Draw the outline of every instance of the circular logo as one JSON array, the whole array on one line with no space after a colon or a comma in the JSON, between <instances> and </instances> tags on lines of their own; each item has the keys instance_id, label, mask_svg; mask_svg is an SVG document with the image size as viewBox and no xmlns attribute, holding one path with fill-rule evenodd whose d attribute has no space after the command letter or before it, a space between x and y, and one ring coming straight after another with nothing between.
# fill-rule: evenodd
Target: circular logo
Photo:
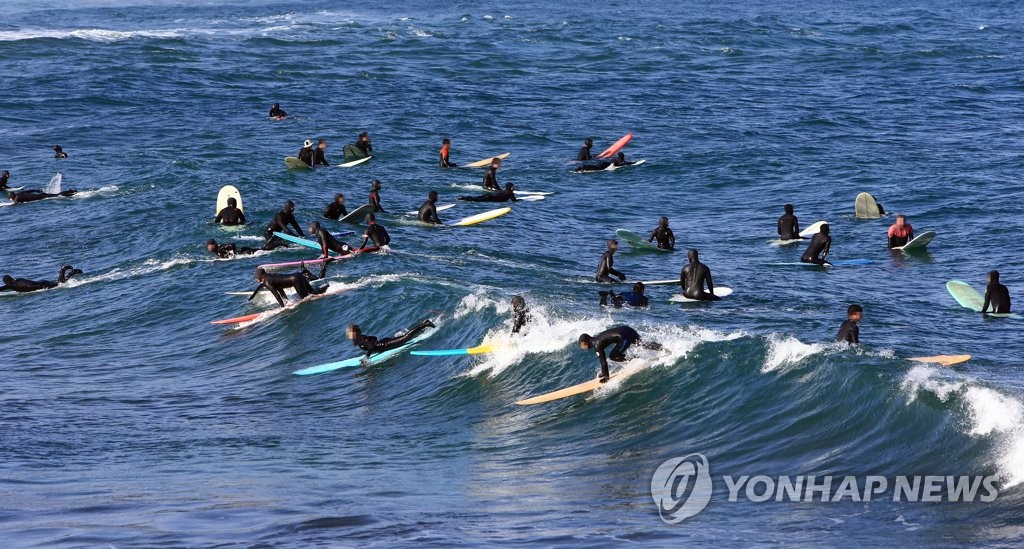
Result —
<instances>
[{"instance_id":1,"label":"circular logo","mask_svg":"<svg viewBox=\"0 0 1024 549\"><path fill-rule=\"evenodd\" d=\"M702 454L692 454L687 456L669 459L658 467L651 480L651 495L658 506L661 519L668 524L676 524L701 512L709 503L712 492L712 483L707 458Z\"/></svg>"}]
</instances>

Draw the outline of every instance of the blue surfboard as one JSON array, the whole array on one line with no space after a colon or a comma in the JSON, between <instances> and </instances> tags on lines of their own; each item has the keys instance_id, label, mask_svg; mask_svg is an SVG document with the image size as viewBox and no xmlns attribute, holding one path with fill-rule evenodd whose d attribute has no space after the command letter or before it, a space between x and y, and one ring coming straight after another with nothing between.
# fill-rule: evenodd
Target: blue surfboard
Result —
<instances>
[{"instance_id":1,"label":"blue surfboard","mask_svg":"<svg viewBox=\"0 0 1024 549\"><path fill-rule=\"evenodd\" d=\"M316 241L309 239L295 236L280 232L276 232L272 233L279 238L288 242L318 250L321 250L320 244ZM332 236L338 238L355 234L354 231L345 231L347 232L332 233Z\"/></svg>"},{"instance_id":2,"label":"blue surfboard","mask_svg":"<svg viewBox=\"0 0 1024 549\"><path fill-rule=\"evenodd\" d=\"M293 374L298 375L310 375L324 373L343 368L357 367L363 365L368 366L378 364L386 361L393 357L406 351L411 347L428 338L434 334L437 330L436 328L431 328L426 330L403 346L373 355L368 358L362 355L336 362L319 365L294 371Z\"/></svg>"}]
</instances>

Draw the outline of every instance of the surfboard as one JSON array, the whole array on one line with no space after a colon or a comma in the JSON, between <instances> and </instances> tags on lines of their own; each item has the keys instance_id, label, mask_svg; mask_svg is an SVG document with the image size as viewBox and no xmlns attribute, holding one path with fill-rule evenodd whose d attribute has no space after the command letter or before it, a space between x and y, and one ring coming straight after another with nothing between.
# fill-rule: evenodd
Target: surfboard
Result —
<instances>
[{"instance_id":1,"label":"surfboard","mask_svg":"<svg viewBox=\"0 0 1024 549\"><path fill-rule=\"evenodd\" d=\"M367 214L374 213L374 205L367 204L357 208L338 220L341 222L356 224L360 224L364 221Z\"/></svg>"},{"instance_id":2,"label":"surfboard","mask_svg":"<svg viewBox=\"0 0 1024 549\"><path fill-rule=\"evenodd\" d=\"M469 226L484 222L507 214L512 210L509 206L488 211L461 219L459 220L446 222L444 226Z\"/></svg>"},{"instance_id":3,"label":"surfboard","mask_svg":"<svg viewBox=\"0 0 1024 549\"><path fill-rule=\"evenodd\" d=\"M546 197L542 195L535 194L519 195L518 196L518 192L516 197L517 201L527 201L532 202L541 201L545 199Z\"/></svg>"},{"instance_id":4,"label":"surfboard","mask_svg":"<svg viewBox=\"0 0 1024 549\"><path fill-rule=\"evenodd\" d=\"M675 285L679 285L681 281L677 278L673 279L656 280L646 281L641 281L646 286L654 286Z\"/></svg>"},{"instance_id":5,"label":"surfboard","mask_svg":"<svg viewBox=\"0 0 1024 549\"><path fill-rule=\"evenodd\" d=\"M894 249L904 251L924 250L929 243L935 238L936 234L934 231L926 231L913 239L903 246L894 248Z\"/></svg>"},{"instance_id":6,"label":"surfboard","mask_svg":"<svg viewBox=\"0 0 1024 549\"><path fill-rule=\"evenodd\" d=\"M319 243L313 240L295 236L276 231L272 233L279 238L288 242L318 250L321 250Z\"/></svg>"},{"instance_id":7,"label":"surfboard","mask_svg":"<svg viewBox=\"0 0 1024 549\"><path fill-rule=\"evenodd\" d=\"M263 313L256 313L232 318L211 321L210 324L217 325L225 325L238 324L254 320Z\"/></svg>"},{"instance_id":8,"label":"surfboard","mask_svg":"<svg viewBox=\"0 0 1024 549\"><path fill-rule=\"evenodd\" d=\"M411 351L410 355L421 356L432 356L436 357L441 356L450 356L467 355L486 354L495 350L495 346L491 344L484 344L479 346L471 348L461 349L435 350L415 351Z\"/></svg>"},{"instance_id":9,"label":"surfboard","mask_svg":"<svg viewBox=\"0 0 1024 549\"><path fill-rule=\"evenodd\" d=\"M697 300L686 297L682 294L675 294L669 300L669 302L676 303L694 303L705 302L702 300ZM715 287L714 293L716 296L724 298L733 294L733 289L726 287Z\"/></svg>"},{"instance_id":10,"label":"surfboard","mask_svg":"<svg viewBox=\"0 0 1024 549\"><path fill-rule=\"evenodd\" d=\"M809 238L819 233L822 226L823 225L827 224L827 221L822 220L815 223L801 231L799 234L802 238Z\"/></svg>"},{"instance_id":11,"label":"surfboard","mask_svg":"<svg viewBox=\"0 0 1024 549\"><path fill-rule=\"evenodd\" d=\"M616 153L627 144L628 144L633 137L633 133L628 133L617 141L611 146L594 158L600 159L610 157Z\"/></svg>"},{"instance_id":12,"label":"surfboard","mask_svg":"<svg viewBox=\"0 0 1024 549\"><path fill-rule=\"evenodd\" d=\"M650 251L664 253L669 253L673 250L662 249L649 242L639 234L623 229L617 229L615 232L617 236L626 242L636 251Z\"/></svg>"},{"instance_id":13,"label":"surfboard","mask_svg":"<svg viewBox=\"0 0 1024 549\"><path fill-rule=\"evenodd\" d=\"M307 165L297 157L290 157L284 157L284 162L287 168L289 169L312 170L312 167Z\"/></svg>"},{"instance_id":14,"label":"surfboard","mask_svg":"<svg viewBox=\"0 0 1024 549\"><path fill-rule=\"evenodd\" d=\"M971 357L971 355L938 355L940 356L918 357L911 357L906 360L924 363L934 363L946 366L950 366L968 361Z\"/></svg>"},{"instance_id":15,"label":"surfboard","mask_svg":"<svg viewBox=\"0 0 1024 549\"><path fill-rule=\"evenodd\" d=\"M3 190L5 192L16 192L21 190L25 188L27 186L21 186L17 187L9 187Z\"/></svg>"},{"instance_id":16,"label":"surfboard","mask_svg":"<svg viewBox=\"0 0 1024 549\"><path fill-rule=\"evenodd\" d=\"M279 270L292 267L298 267L302 265L311 266L318 266L325 260L321 257L311 259L258 265L268 271ZM362 254L377 252L381 248L374 246L368 246L368 247L353 251L352 253L343 255L331 256L334 260L346 260Z\"/></svg>"},{"instance_id":17,"label":"surfboard","mask_svg":"<svg viewBox=\"0 0 1024 549\"><path fill-rule=\"evenodd\" d=\"M643 164L647 161L645 159L641 159L636 161L629 163L623 165L617 166L613 164L604 169L603 171L613 171L624 168L638 166Z\"/></svg>"},{"instance_id":18,"label":"surfboard","mask_svg":"<svg viewBox=\"0 0 1024 549\"><path fill-rule=\"evenodd\" d=\"M971 310L980 313L984 304L984 296L966 282L958 280L952 280L946 283L947 290L956 301L963 307ZM1018 319L1021 317L1014 313L990 313L988 315L994 317L1005 317Z\"/></svg>"},{"instance_id":19,"label":"surfboard","mask_svg":"<svg viewBox=\"0 0 1024 549\"><path fill-rule=\"evenodd\" d=\"M487 167L490 165L494 158L503 159L507 158L511 154L508 152L502 154L466 164L461 165L464 167L473 168Z\"/></svg>"},{"instance_id":20,"label":"surfboard","mask_svg":"<svg viewBox=\"0 0 1024 549\"><path fill-rule=\"evenodd\" d=\"M517 401L515 404L520 405L531 405L544 403L562 399L596 390L605 384L595 379L590 381L548 393ZM609 375L609 382L615 379L619 375L617 373Z\"/></svg>"},{"instance_id":21,"label":"surfboard","mask_svg":"<svg viewBox=\"0 0 1024 549\"><path fill-rule=\"evenodd\" d=\"M359 165L368 161L375 157L371 155L366 157L357 159L352 161L339 164L336 166L347 168L353 167Z\"/></svg>"},{"instance_id":22,"label":"surfboard","mask_svg":"<svg viewBox=\"0 0 1024 549\"><path fill-rule=\"evenodd\" d=\"M436 206L436 211L439 212L445 211L452 208L456 206L456 204L445 204L447 205ZM411 211L405 213L408 215L415 216L419 214L418 210L416 211Z\"/></svg>"},{"instance_id":23,"label":"surfboard","mask_svg":"<svg viewBox=\"0 0 1024 549\"><path fill-rule=\"evenodd\" d=\"M436 333L437 328L428 328L404 345L397 348L373 355L368 358L362 355L336 362L319 365L294 371L293 374L303 376L324 373L343 368L355 367L362 365L368 366L378 364L386 361L402 353Z\"/></svg>"},{"instance_id":24,"label":"surfboard","mask_svg":"<svg viewBox=\"0 0 1024 549\"><path fill-rule=\"evenodd\" d=\"M880 211L877 203L875 199L870 193L862 192L855 198L855 216L860 219L877 219L881 217Z\"/></svg>"},{"instance_id":25,"label":"surfboard","mask_svg":"<svg viewBox=\"0 0 1024 549\"><path fill-rule=\"evenodd\" d=\"M228 198L234 198L237 202L237 207L244 213L243 201L240 193L236 187L229 185L225 185L220 190L218 194L215 215L216 215L227 206L227 202Z\"/></svg>"}]
</instances>

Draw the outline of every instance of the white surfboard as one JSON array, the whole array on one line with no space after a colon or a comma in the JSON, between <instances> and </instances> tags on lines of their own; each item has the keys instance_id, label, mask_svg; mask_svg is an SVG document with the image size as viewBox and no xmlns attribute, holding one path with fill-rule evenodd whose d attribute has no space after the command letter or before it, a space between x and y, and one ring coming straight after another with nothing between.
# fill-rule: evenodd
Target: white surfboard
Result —
<instances>
[{"instance_id":1,"label":"white surfboard","mask_svg":"<svg viewBox=\"0 0 1024 549\"><path fill-rule=\"evenodd\" d=\"M238 208L244 213L243 201L240 193L236 187L229 185L225 185L219 191L217 199L215 215L216 215L227 206L227 202L229 198L235 198Z\"/></svg>"},{"instance_id":2,"label":"white surfboard","mask_svg":"<svg viewBox=\"0 0 1024 549\"><path fill-rule=\"evenodd\" d=\"M703 300L690 299L682 294L675 294L668 300L673 303L694 303L703 302ZM733 289L726 287L715 287L714 294L718 297L724 298L733 294Z\"/></svg>"},{"instance_id":3,"label":"white surfboard","mask_svg":"<svg viewBox=\"0 0 1024 549\"><path fill-rule=\"evenodd\" d=\"M456 204L448 204L444 205L436 206L436 211L439 212L445 211L452 208L456 206ZM416 211L405 212L408 214L406 215L411 215L416 216L420 212Z\"/></svg>"},{"instance_id":4,"label":"white surfboard","mask_svg":"<svg viewBox=\"0 0 1024 549\"><path fill-rule=\"evenodd\" d=\"M855 200L855 216L860 219L877 219L881 217L880 209L875 198L870 194L866 192L859 193Z\"/></svg>"},{"instance_id":5,"label":"white surfboard","mask_svg":"<svg viewBox=\"0 0 1024 549\"><path fill-rule=\"evenodd\" d=\"M625 164L620 166L617 166L613 164L604 169L603 171L613 171L624 168L638 166L643 164L647 161L645 159L641 159L634 162Z\"/></svg>"},{"instance_id":6,"label":"white surfboard","mask_svg":"<svg viewBox=\"0 0 1024 549\"><path fill-rule=\"evenodd\" d=\"M337 165L339 167L350 168L359 165L368 161L375 157L371 155L366 157L355 160Z\"/></svg>"},{"instance_id":7,"label":"white surfboard","mask_svg":"<svg viewBox=\"0 0 1024 549\"><path fill-rule=\"evenodd\" d=\"M934 231L927 231L920 234L903 246L892 248L898 250L905 251L924 250L929 243L935 238L936 234Z\"/></svg>"}]
</instances>

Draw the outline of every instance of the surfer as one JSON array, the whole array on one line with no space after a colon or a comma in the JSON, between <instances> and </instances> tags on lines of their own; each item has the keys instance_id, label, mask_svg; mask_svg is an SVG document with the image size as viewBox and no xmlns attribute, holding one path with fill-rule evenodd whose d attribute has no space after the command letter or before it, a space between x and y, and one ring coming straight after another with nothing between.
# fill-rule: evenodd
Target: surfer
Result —
<instances>
[{"instance_id":1,"label":"surfer","mask_svg":"<svg viewBox=\"0 0 1024 549\"><path fill-rule=\"evenodd\" d=\"M888 229L888 249L905 246L909 241L914 239L914 232L912 226L906 222L906 216L902 214L896 215L895 224Z\"/></svg>"},{"instance_id":2,"label":"surfer","mask_svg":"<svg viewBox=\"0 0 1024 549\"><path fill-rule=\"evenodd\" d=\"M45 192L38 189L31 189L18 192L8 192L8 198L15 204L24 203L41 200L49 198L62 197L70 197L78 192L73 189L66 190L55 194Z\"/></svg>"},{"instance_id":3,"label":"surfer","mask_svg":"<svg viewBox=\"0 0 1024 549\"><path fill-rule=\"evenodd\" d=\"M311 167L313 164L313 142L308 139L304 141L303 146L299 151L297 155L300 161L307 165Z\"/></svg>"},{"instance_id":4,"label":"surfer","mask_svg":"<svg viewBox=\"0 0 1024 549\"><path fill-rule=\"evenodd\" d=\"M577 161L587 161L592 160L591 151L593 144L593 140L590 138L586 138L584 142L583 147L580 149L576 158Z\"/></svg>"},{"instance_id":5,"label":"surfer","mask_svg":"<svg viewBox=\"0 0 1024 549\"><path fill-rule=\"evenodd\" d=\"M443 138L440 152L439 167L445 168L458 167L455 163L451 162L449 157L450 151L450 138Z\"/></svg>"},{"instance_id":6,"label":"surfer","mask_svg":"<svg viewBox=\"0 0 1024 549\"><path fill-rule=\"evenodd\" d=\"M832 241L830 234L830 229L828 224L822 224L819 233L813 236L809 245L801 257L801 262L808 263L814 263L822 266L828 263L827 259Z\"/></svg>"},{"instance_id":7,"label":"surfer","mask_svg":"<svg viewBox=\"0 0 1024 549\"><path fill-rule=\"evenodd\" d=\"M238 247L232 243L221 245L214 239L209 239L206 246L208 251L216 255L220 258L224 259L238 255L250 255L259 250L249 247Z\"/></svg>"},{"instance_id":8,"label":"surfer","mask_svg":"<svg viewBox=\"0 0 1024 549\"><path fill-rule=\"evenodd\" d=\"M327 146L327 140L322 138L318 140L318 146L314 151L312 165L314 166L329 166L329 164L325 157L325 153Z\"/></svg>"},{"instance_id":9,"label":"surfer","mask_svg":"<svg viewBox=\"0 0 1024 549\"><path fill-rule=\"evenodd\" d=\"M296 220L294 216L295 205L290 199L283 204L283 209L274 216L265 231L264 236L266 240L265 244L260 248L263 250L270 250L287 245L287 243L273 234L275 232L282 232L291 235L305 236ZM292 227L296 230L294 232L288 227Z\"/></svg>"},{"instance_id":10,"label":"surfer","mask_svg":"<svg viewBox=\"0 0 1024 549\"><path fill-rule=\"evenodd\" d=\"M314 221L308 225L309 235L315 236L321 248L323 258L328 258L328 250L333 251L339 254L346 255L352 251L350 246L335 239L333 235L327 230L322 228L319 222Z\"/></svg>"},{"instance_id":11,"label":"surfer","mask_svg":"<svg viewBox=\"0 0 1024 549\"><path fill-rule=\"evenodd\" d=\"M798 219L794 214L794 208L792 204L784 204L784 214L778 219L777 230L781 240L796 240L801 239Z\"/></svg>"},{"instance_id":12,"label":"surfer","mask_svg":"<svg viewBox=\"0 0 1024 549\"><path fill-rule=\"evenodd\" d=\"M5 291L11 291L23 293L53 288L64 283L72 277L83 273L83 271L68 264L61 266L58 279L56 282L48 280L36 281L20 278L15 278L9 275L4 275L2 279L4 284L0 288L0 292Z\"/></svg>"},{"instance_id":13,"label":"surfer","mask_svg":"<svg viewBox=\"0 0 1024 549\"><path fill-rule=\"evenodd\" d=\"M334 196L334 201L329 204L325 209L323 213L323 217L333 220L337 220L349 214L346 208L344 194L339 193Z\"/></svg>"},{"instance_id":14,"label":"surfer","mask_svg":"<svg viewBox=\"0 0 1024 549\"><path fill-rule=\"evenodd\" d=\"M431 320L427 319L406 331L403 335L389 338L379 338L362 334L360 327L356 324L352 324L348 327L347 334L353 344L366 352L365 357L368 358L373 355L397 348L407 344L420 333L427 329L436 327Z\"/></svg>"},{"instance_id":15,"label":"surfer","mask_svg":"<svg viewBox=\"0 0 1024 549\"><path fill-rule=\"evenodd\" d=\"M1007 287L999 282L1000 275L997 269L989 272L988 279L988 283L984 297L982 310L982 314L985 315L991 303L993 313L1000 314L1007 314L1011 312L1011 302L1009 293Z\"/></svg>"},{"instance_id":16,"label":"surfer","mask_svg":"<svg viewBox=\"0 0 1024 549\"><path fill-rule=\"evenodd\" d=\"M581 349L594 351L599 360L601 369L599 379L601 383L607 382L609 378L608 359L618 362L626 361L626 351L635 343L641 344L644 348L652 350L659 350L663 347L658 342L643 342L639 334L629 326L619 325L608 329L592 337L587 334L580 335L578 341ZM606 350L609 346L612 348L606 357Z\"/></svg>"},{"instance_id":17,"label":"surfer","mask_svg":"<svg viewBox=\"0 0 1024 549\"><path fill-rule=\"evenodd\" d=\"M486 190L500 191L501 189L497 180L497 171L501 164L501 158L493 158L489 167L483 178L482 186Z\"/></svg>"},{"instance_id":18,"label":"surfer","mask_svg":"<svg viewBox=\"0 0 1024 549\"><path fill-rule=\"evenodd\" d=\"M675 242L675 237L673 232L669 227L669 221L667 217L663 216L659 218L659 225L650 234L647 241L650 242L656 239L658 243L657 245L659 249L674 250Z\"/></svg>"},{"instance_id":19,"label":"surfer","mask_svg":"<svg viewBox=\"0 0 1024 549\"><path fill-rule=\"evenodd\" d=\"M281 109L279 103L274 103L272 107L269 112L269 117L274 118L278 118L278 119L287 117L287 113Z\"/></svg>"},{"instance_id":20,"label":"surfer","mask_svg":"<svg viewBox=\"0 0 1024 549\"><path fill-rule=\"evenodd\" d=\"M474 196L465 196L459 197L459 200L474 202L497 202L518 201L515 195L513 183L506 183L505 189L497 192L489 193L473 197Z\"/></svg>"},{"instance_id":21,"label":"surfer","mask_svg":"<svg viewBox=\"0 0 1024 549\"><path fill-rule=\"evenodd\" d=\"M612 166L618 167L635 164L637 162L631 161L626 161L624 153L620 152L615 155L612 161L605 161L594 164L589 164L578 166L574 171L578 172L597 171L604 170Z\"/></svg>"},{"instance_id":22,"label":"surfer","mask_svg":"<svg viewBox=\"0 0 1024 549\"><path fill-rule=\"evenodd\" d=\"M364 132L360 133L356 142L355 145L362 152L364 157L372 155L373 148L368 132Z\"/></svg>"},{"instance_id":23,"label":"surfer","mask_svg":"<svg viewBox=\"0 0 1024 549\"><path fill-rule=\"evenodd\" d=\"M428 193L428 198L420 207L417 213L417 219L421 222L435 224L440 224L442 223L437 214L436 202L438 201L438 193L433 190Z\"/></svg>"},{"instance_id":24,"label":"surfer","mask_svg":"<svg viewBox=\"0 0 1024 549\"><path fill-rule=\"evenodd\" d=\"M369 201L368 203L374 207L374 213L388 213L383 210L381 205L379 192L382 187L382 183L376 179L372 181L371 190L368 197Z\"/></svg>"},{"instance_id":25,"label":"surfer","mask_svg":"<svg viewBox=\"0 0 1024 549\"><path fill-rule=\"evenodd\" d=\"M605 306L610 304L616 308L621 308L626 305L633 307L649 307L649 300L645 295L645 285L641 282L635 282L632 287L632 291L618 294L613 291L604 291L598 292L601 298L600 305Z\"/></svg>"},{"instance_id":26,"label":"surfer","mask_svg":"<svg viewBox=\"0 0 1024 549\"><path fill-rule=\"evenodd\" d=\"M8 187L8 182L10 175L9 170L4 170L0 176L0 190L6 190Z\"/></svg>"},{"instance_id":27,"label":"surfer","mask_svg":"<svg viewBox=\"0 0 1024 549\"><path fill-rule=\"evenodd\" d=\"M63 159L68 158L68 154L64 151L60 145L54 145L52 149L55 154L55 159Z\"/></svg>"},{"instance_id":28,"label":"surfer","mask_svg":"<svg viewBox=\"0 0 1024 549\"><path fill-rule=\"evenodd\" d=\"M244 214L237 206L237 200L233 197L228 197L226 207L220 210L215 218L215 223L231 226L245 224L246 220Z\"/></svg>"},{"instance_id":29,"label":"surfer","mask_svg":"<svg viewBox=\"0 0 1024 549\"><path fill-rule=\"evenodd\" d=\"M286 298L283 290L293 288L301 300L311 295L318 295L324 293L328 287L316 288L312 287L308 278L302 271L286 274L275 274L267 273L263 267L255 269L254 279L260 283L260 287L266 288L275 298L281 307L285 307ZM324 262L321 272L321 279L325 273L328 262Z\"/></svg>"},{"instance_id":30,"label":"surfer","mask_svg":"<svg viewBox=\"0 0 1024 549\"><path fill-rule=\"evenodd\" d=\"M610 277L613 275L617 277L623 282L627 279L625 275L613 267L614 261L613 257L618 248L618 242L615 240L607 240L607 248L603 255L599 264L597 272L595 276L595 281L601 283L611 283L615 281Z\"/></svg>"},{"instance_id":31,"label":"surfer","mask_svg":"<svg viewBox=\"0 0 1024 549\"><path fill-rule=\"evenodd\" d=\"M680 273L680 284L682 288L683 295L690 299L706 301L721 299L714 294L714 289L712 275L710 269L704 264L699 261L699 252L695 249L690 249L687 253L688 263L682 269ZM706 284L707 292L703 291Z\"/></svg>"},{"instance_id":32,"label":"surfer","mask_svg":"<svg viewBox=\"0 0 1024 549\"><path fill-rule=\"evenodd\" d=\"M859 330L858 323L862 318L863 309L861 305L857 304L851 304L848 308L848 319L841 325L835 340L838 342L846 342L850 344L859 344Z\"/></svg>"},{"instance_id":33,"label":"surfer","mask_svg":"<svg viewBox=\"0 0 1024 549\"><path fill-rule=\"evenodd\" d=\"M532 318L526 305L525 299L521 296L517 295L512 298L511 303L514 317L513 326L511 333L514 334L520 333L522 329Z\"/></svg>"},{"instance_id":34,"label":"surfer","mask_svg":"<svg viewBox=\"0 0 1024 549\"><path fill-rule=\"evenodd\" d=\"M359 249L365 248L368 241L372 240L379 249L389 245L391 240L390 236L384 227L376 224L374 214L371 213L366 215L365 219L367 226L363 236L363 240Z\"/></svg>"}]
</instances>

